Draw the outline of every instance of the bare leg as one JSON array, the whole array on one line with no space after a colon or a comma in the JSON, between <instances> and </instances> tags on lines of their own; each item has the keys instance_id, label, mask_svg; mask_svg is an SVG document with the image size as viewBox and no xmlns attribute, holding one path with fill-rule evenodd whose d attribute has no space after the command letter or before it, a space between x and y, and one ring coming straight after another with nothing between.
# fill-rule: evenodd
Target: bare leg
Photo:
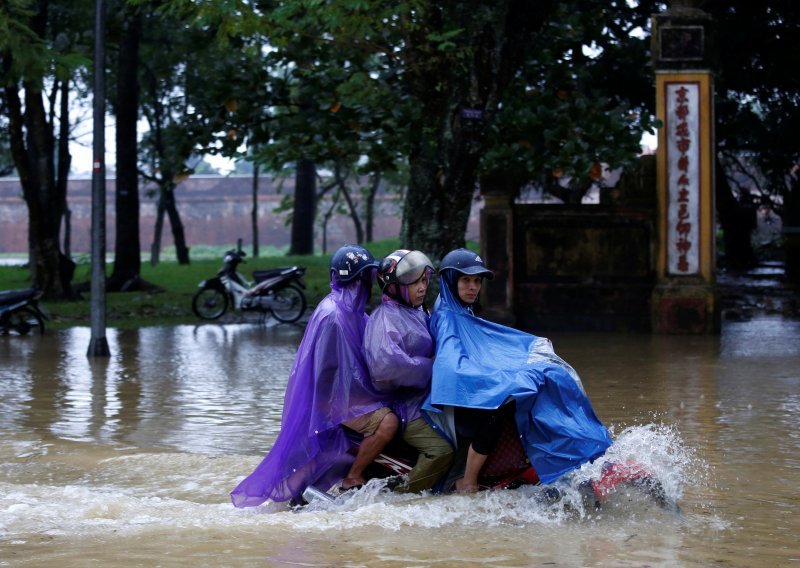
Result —
<instances>
[{"instance_id":1,"label":"bare leg","mask_svg":"<svg viewBox=\"0 0 800 568\"><path fill-rule=\"evenodd\" d=\"M464 475L461 479L457 480L455 484L455 488L457 492L466 493L472 493L477 492L479 488L478 481L478 475L486 460L488 455L478 453L473 449L472 445L469 446Z\"/></svg>"},{"instance_id":2,"label":"bare leg","mask_svg":"<svg viewBox=\"0 0 800 568\"><path fill-rule=\"evenodd\" d=\"M360 446L354 462L350 470L341 485L341 489L348 489L362 485L366 482L363 475L366 468L392 439L397 431L399 426L399 421L397 417L394 413L389 413L383 419L376 430L373 434L364 438Z\"/></svg>"}]
</instances>

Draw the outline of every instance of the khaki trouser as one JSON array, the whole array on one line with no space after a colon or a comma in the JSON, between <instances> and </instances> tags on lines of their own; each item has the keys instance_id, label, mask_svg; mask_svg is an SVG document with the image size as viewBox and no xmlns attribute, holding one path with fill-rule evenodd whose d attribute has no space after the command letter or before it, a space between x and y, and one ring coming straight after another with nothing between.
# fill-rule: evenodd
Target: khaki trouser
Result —
<instances>
[{"instance_id":1,"label":"khaki trouser","mask_svg":"<svg viewBox=\"0 0 800 568\"><path fill-rule=\"evenodd\" d=\"M392 412L388 407L382 407L374 411L357 417L342 423L345 426L365 436L372 436L377 430L385 416Z\"/></svg>"},{"instance_id":2,"label":"khaki trouser","mask_svg":"<svg viewBox=\"0 0 800 568\"><path fill-rule=\"evenodd\" d=\"M419 451L419 457L409 476L407 484L398 488L400 492L415 493L430 489L447 472L453 460L453 449L447 441L442 437L426 422L424 418L420 417L410 422L407 426L403 434L404 441Z\"/></svg>"}]
</instances>

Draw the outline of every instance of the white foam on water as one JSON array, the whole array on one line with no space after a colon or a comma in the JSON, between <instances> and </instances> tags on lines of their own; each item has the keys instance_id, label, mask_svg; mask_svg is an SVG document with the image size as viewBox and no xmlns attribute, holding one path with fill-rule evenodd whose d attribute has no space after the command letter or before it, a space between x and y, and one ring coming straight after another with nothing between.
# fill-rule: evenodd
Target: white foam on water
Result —
<instances>
[{"instance_id":1,"label":"white foam on water","mask_svg":"<svg viewBox=\"0 0 800 568\"><path fill-rule=\"evenodd\" d=\"M598 511L581 499L578 488L581 482L597 476L604 462L634 460L646 467L661 482L668 499L678 504L685 484L697 482L705 468L692 449L685 446L674 426L646 424L624 428L606 456L586 465L557 484L562 494L555 502L542 501L542 487L523 487L517 490L480 492L474 495L406 495L387 492L380 480L373 480L357 491L349 491L332 502L317 501L295 511L283 503L268 503L257 508L237 509L230 504L228 493L261 459L253 456L210 456L184 453L136 453L128 447L116 456L112 451L91 463L91 456L78 456L90 463L77 478L73 473L67 482L60 482L60 460L74 455L80 445L56 452L43 443L14 441L14 450L21 462L30 460L24 456L39 456L33 468L50 468L46 475L39 473L31 483L18 474L0 481L0 538L24 540L26 535L88 536L111 531L123 535L149 531L208 529L251 531L269 527L287 530L342 530L375 527L394 532L405 527L431 528L452 527L483 527L572 526L584 523L661 523L676 516L656 506L647 496L626 489L609 498L609 504ZM690 522L715 523L714 518L705 517Z\"/></svg>"},{"instance_id":2,"label":"white foam on water","mask_svg":"<svg viewBox=\"0 0 800 568\"><path fill-rule=\"evenodd\" d=\"M653 478L659 481L669 502L676 503L682 498L684 484L689 483L705 483L708 476L708 467L697 455L695 450L684 443L675 425L650 423L625 427L619 434L614 436L614 443L603 456L577 470L568 479L571 485L598 478L603 468L609 464L635 464L642 467L650 473Z\"/></svg>"}]
</instances>

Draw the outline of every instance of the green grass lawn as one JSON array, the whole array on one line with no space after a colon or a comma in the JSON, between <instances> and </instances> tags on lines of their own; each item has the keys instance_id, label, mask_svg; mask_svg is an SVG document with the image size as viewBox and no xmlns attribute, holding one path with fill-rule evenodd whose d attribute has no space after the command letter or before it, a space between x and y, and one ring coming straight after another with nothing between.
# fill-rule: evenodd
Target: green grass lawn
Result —
<instances>
[{"instance_id":1,"label":"green grass lawn","mask_svg":"<svg viewBox=\"0 0 800 568\"><path fill-rule=\"evenodd\" d=\"M168 325L199 322L198 318L191 312L191 301L200 281L214 276L222 264L222 247L216 259L193 260L190 265L180 265L173 261L163 261L155 267L146 262L142 263L142 278L164 290L157 292L125 292L107 293L106 298L107 326L120 329L159 325ZM240 271L249 279L254 270L296 265L307 267L304 279L307 286L305 290L309 305L309 311L330 291L329 262L330 255L292 256L281 255L247 258L247 263L240 266ZM47 329L59 329L90 324L89 292L80 300L65 302L43 301L42 306L51 319L47 324ZM29 286L29 273L27 269L17 266L0 266L0 290L25 288ZM378 259L399 247L397 238L366 244L368 248ZM81 258L75 273L73 284L90 282L91 268L85 258ZM109 263L108 270L109 275L112 267Z\"/></svg>"}]
</instances>

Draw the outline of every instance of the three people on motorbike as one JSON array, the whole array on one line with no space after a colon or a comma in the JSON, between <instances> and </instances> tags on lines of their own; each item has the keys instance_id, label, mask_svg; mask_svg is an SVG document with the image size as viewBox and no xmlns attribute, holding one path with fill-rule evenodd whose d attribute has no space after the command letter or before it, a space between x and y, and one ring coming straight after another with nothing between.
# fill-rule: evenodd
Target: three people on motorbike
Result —
<instances>
[{"instance_id":1,"label":"three people on motorbike","mask_svg":"<svg viewBox=\"0 0 800 568\"><path fill-rule=\"evenodd\" d=\"M346 244L333 254L330 262L332 291L319 304L310 318L290 373L285 396L281 430L272 448L255 470L232 491L231 498L236 507L256 506L267 500L302 502L303 491L310 485L325 491L341 480L344 490L364 484L364 469L394 436L402 423L403 437L422 453L406 489L416 491L429 488L448 467L452 450L419 416L419 407L427 396L433 348L427 329L427 315L420 309L432 267L424 254L412 255L384 274L387 288L396 299L377 309L371 338L389 329L408 331L406 354L394 346L390 355L395 367L404 366L408 372L399 378L375 361L383 346L369 342L375 376L379 379L373 383L365 356L364 336L368 318L365 311L379 263L367 249ZM364 436L354 460L349 454L350 444L345 428ZM392 319L394 312L400 314L397 320Z\"/></svg>"},{"instance_id":2,"label":"three people on motorbike","mask_svg":"<svg viewBox=\"0 0 800 568\"><path fill-rule=\"evenodd\" d=\"M545 484L605 452L612 440L595 415L575 371L554 353L548 340L481 319L472 312L484 278L493 277L478 255L466 249L453 250L441 260L439 293L430 322L422 306L433 266L421 251L397 250L378 263L365 248L346 244L331 257L331 291L312 314L292 368L286 390L281 431L262 463L230 493L235 506L254 506L267 501L302 500L302 492L310 485L325 491L342 479L342 490L362 485L364 469L400 429L403 439L420 452L416 465L401 489L415 492L431 488L450 468L456 439L469 443L464 476L455 483L456 491L477 491L477 475L496 442L503 415L513 415L525 452ZM383 292L382 302L368 319L365 311L376 272ZM345 427L365 436L354 459L347 453L350 446Z\"/></svg>"}]
</instances>

